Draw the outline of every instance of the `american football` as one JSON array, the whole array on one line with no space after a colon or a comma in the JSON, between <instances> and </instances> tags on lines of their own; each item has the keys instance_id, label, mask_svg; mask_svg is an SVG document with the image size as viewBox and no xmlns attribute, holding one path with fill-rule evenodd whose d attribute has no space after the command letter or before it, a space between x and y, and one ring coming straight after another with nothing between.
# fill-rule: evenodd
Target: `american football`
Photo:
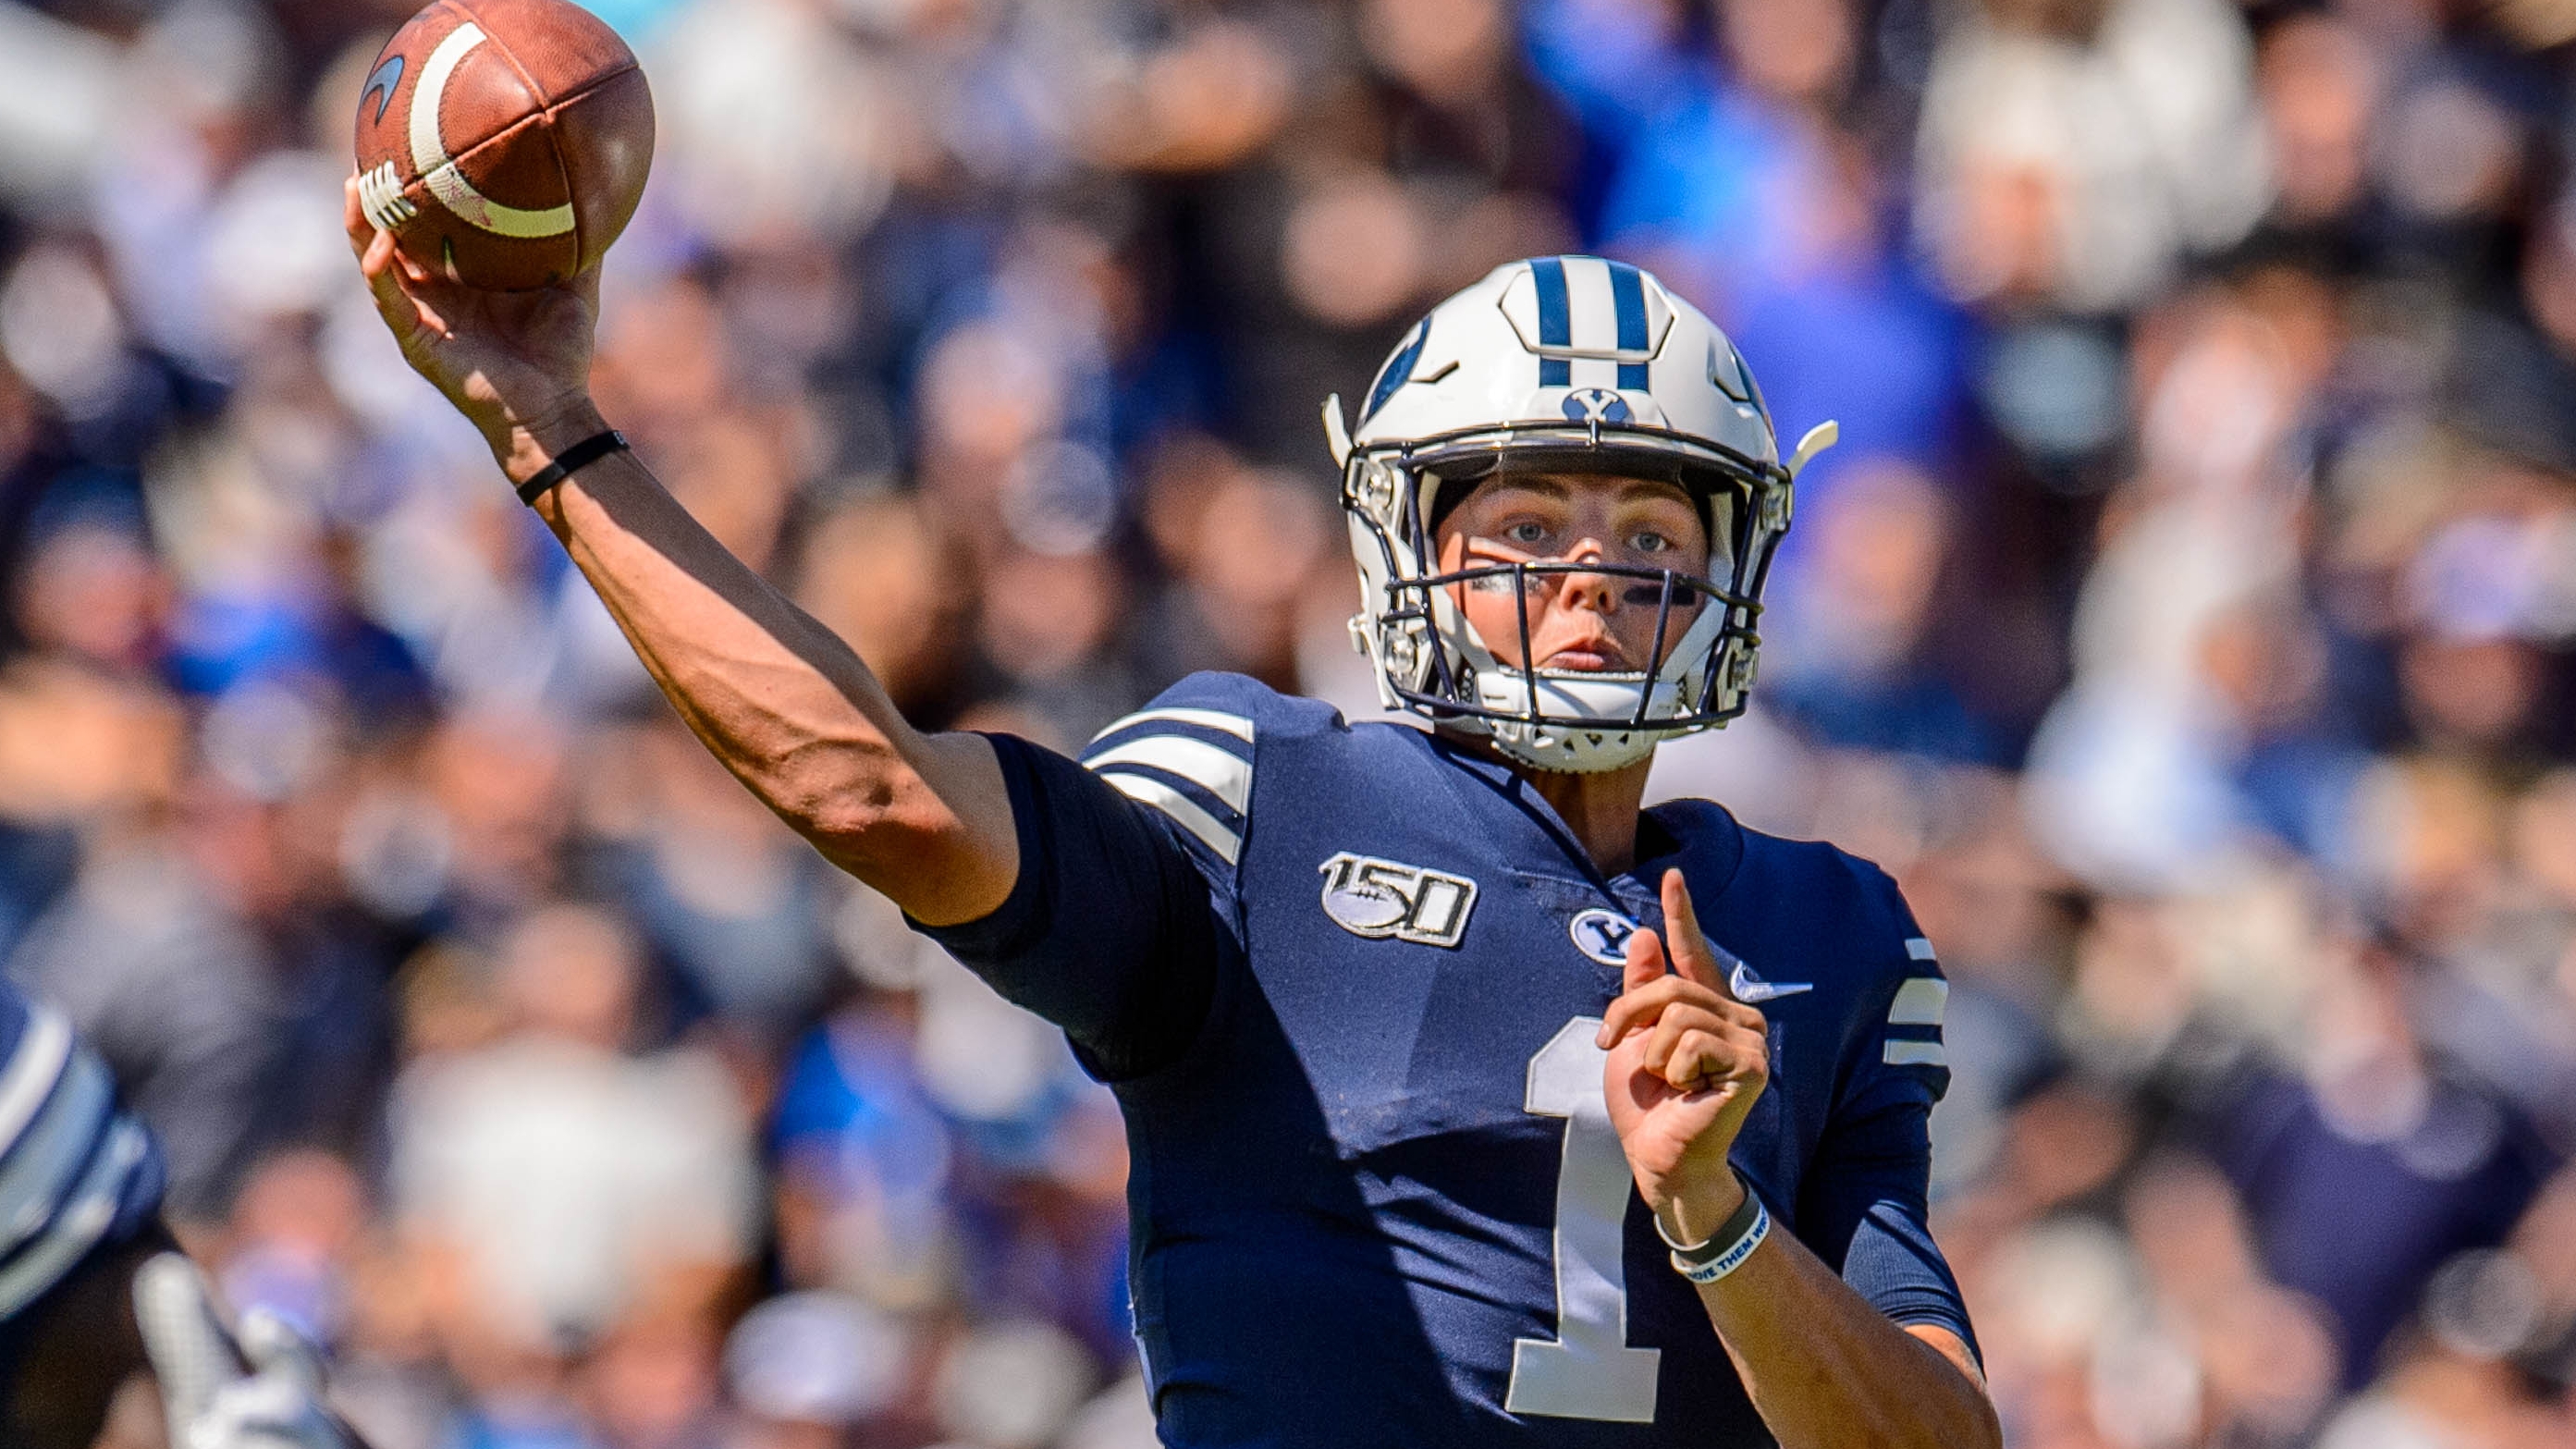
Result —
<instances>
[{"instance_id":1,"label":"american football","mask_svg":"<svg viewBox=\"0 0 2576 1449\"><path fill-rule=\"evenodd\" d=\"M369 221L396 236L407 256L457 282L490 290L532 290L564 280L599 261L630 220L644 190L653 151L654 121L648 85L632 51L605 23L566 0L435 0L404 25L381 51L360 98L355 131L362 200Z\"/></svg>"}]
</instances>

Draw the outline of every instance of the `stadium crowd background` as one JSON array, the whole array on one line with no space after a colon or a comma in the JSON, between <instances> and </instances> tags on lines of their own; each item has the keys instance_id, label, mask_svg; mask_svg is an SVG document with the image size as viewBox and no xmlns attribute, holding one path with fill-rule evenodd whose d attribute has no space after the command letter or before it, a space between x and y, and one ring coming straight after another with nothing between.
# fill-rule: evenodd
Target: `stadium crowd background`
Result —
<instances>
[{"instance_id":1,"label":"stadium crowd background","mask_svg":"<svg viewBox=\"0 0 2576 1449\"><path fill-rule=\"evenodd\" d=\"M2012 1443L2025 1449L2516 1449L2576 1442L2576 845L2576 2L2413 0L614 0L658 92L663 144L648 207L613 259L598 387L605 408L708 525L854 642L921 722L1014 730L1069 748L1188 669L1233 668L1375 711L1342 623L1355 601L1314 406L1358 391L1412 315L1505 258L1580 247L1650 264L1735 332L1789 431L1839 416L1847 442L1805 480L1751 719L1666 753L1657 789L1714 795L1760 827L1830 837L1898 874L1955 983L1936 1192ZM1114 1109L1060 1047L824 866L701 756L464 426L408 375L368 308L338 230L352 97L407 0L0 0L0 954L95 1035L173 1154L175 1211L235 1302L277 1305L334 1345L351 1412L384 1449L1127 1449L1151 1442L1122 1319L1122 1147Z\"/></svg>"}]
</instances>

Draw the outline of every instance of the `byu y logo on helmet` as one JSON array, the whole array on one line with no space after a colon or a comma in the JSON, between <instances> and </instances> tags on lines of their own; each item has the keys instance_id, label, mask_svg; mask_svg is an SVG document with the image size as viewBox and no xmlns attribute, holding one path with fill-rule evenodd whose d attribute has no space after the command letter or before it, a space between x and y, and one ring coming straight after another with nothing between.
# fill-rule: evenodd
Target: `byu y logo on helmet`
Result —
<instances>
[{"instance_id":1,"label":"byu y logo on helmet","mask_svg":"<svg viewBox=\"0 0 2576 1449\"><path fill-rule=\"evenodd\" d=\"M1617 392L1596 388L1589 388L1569 393L1562 404L1564 415L1571 421L1586 423L1598 422L1623 423L1633 421L1634 413L1628 404Z\"/></svg>"}]
</instances>

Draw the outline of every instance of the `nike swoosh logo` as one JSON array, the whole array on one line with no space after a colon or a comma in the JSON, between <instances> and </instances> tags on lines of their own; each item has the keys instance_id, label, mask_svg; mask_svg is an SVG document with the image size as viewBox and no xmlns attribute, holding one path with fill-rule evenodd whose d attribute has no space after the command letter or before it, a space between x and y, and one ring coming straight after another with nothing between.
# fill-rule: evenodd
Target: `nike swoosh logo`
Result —
<instances>
[{"instance_id":1,"label":"nike swoosh logo","mask_svg":"<svg viewBox=\"0 0 2576 1449\"><path fill-rule=\"evenodd\" d=\"M1813 982L1770 982L1753 975L1746 966L1739 964L1731 975L1728 988L1738 1001L1748 1004L1756 1004L1777 998L1812 991Z\"/></svg>"},{"instance_id":2,"label":"nike swoosh logo","mask_svg":"<svg viewBox=\"0 0 2576 1449\"><path fill-rule=\"evenodd\" d=\"M389 57L379 65L369 78L368 84L361 97L360 111L364 112L368 98L374 97L377 101L373 123L380 124L389 106L393 90L398 86L405 69L405 58L398 54Z\"/></svg>"}]
</instances>

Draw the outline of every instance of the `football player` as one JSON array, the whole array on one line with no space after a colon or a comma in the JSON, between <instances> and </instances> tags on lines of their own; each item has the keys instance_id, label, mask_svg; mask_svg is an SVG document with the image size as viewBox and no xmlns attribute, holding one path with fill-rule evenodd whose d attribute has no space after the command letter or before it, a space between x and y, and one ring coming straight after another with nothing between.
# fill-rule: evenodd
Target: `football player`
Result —
<instances>
[{"instance_id":1,"label":"football player","mask_svg":"<svg viewBox=\"0 0 2576 1449\"><path fill-rule=\"evenodd\" d=\"M1135 1322L1163 1438L1174 1446L1993 1445L1999 1441L1954 1281L1925 1227L1928 1111L1945 1086L1939 969L1889 880L1833 847L1763 837L1705 801L1640 810L1655 743L1730 719L1751 686L1760 591L1808 445L1784 462L1752 375L1714 324L1635 268L1587 257L1504 266L1415 325L1368 391L1355 435L1327 405L1364 595L1352 632L1377 666L1385 698L1431 724L1359 723L1234 675L1194 675L1096 739L1078 763L1008 736L921 734L900 718L862 660L693 523L588 401L597 276L539 294L475 294L414 265L366 224L351 190L350 240L404 355L483 431L504 471L561 541L691 729L773 811L1011 998L1062 1027L1088 1069L1115 1088L1130 1130Z\"/></svg>"},{"instance_id":2,"label":"football player","mask_svg":"<svg viewBox=\"0 0 2576 1449\"><path fill-rule=\"evenodd\" d=\"M145 1362L128 1290L142 1264L175 1246L158 1214L165 1177L157 1147L139 1123L119 1108L110 1072L57 1012L33 1006L12 986L0 981L0 1443L52 1449L87 1449L98 1433L113 1393Z\"/></svg>"},{"instance_id":3,"label":"football player","mask_svg":"<svg viewBox=\"0 0 2576 1449\"><path fill-rule=\"evenodd\" d=\"M29 1003L14 987L0 981L0 1444L16 1449L87 1449L97 1440L114 1394L132 1375L151 1368L161 1387L173 1445L186 1449L365 1449L320 1403L321 1379L300 1339L273 1317L253 1313L238 1342L214 1315L201 1274L181 1255L158 1212L165 1178L158 1150L146 1128L119 1106L110 1072L57 1011Z\"/></svg>"}]
</instances>

